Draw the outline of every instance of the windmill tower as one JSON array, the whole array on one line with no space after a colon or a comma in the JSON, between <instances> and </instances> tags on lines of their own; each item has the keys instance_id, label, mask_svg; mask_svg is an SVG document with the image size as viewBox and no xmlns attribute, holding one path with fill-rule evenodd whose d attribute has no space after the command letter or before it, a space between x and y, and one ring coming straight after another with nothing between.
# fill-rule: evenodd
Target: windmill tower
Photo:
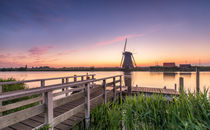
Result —
<instances>
[{"instance_id":1,"label":"windmill tower","mask_svg":"<svg viewBox=\"0 0 210 130\"><path fill-rule=\"evenodd\" d=\"M135 59L134 58L132 52L126 51L127 39L126 37L124 48L122 55L121 63L120 66L121 66L123 70L129 70L133 69L136 65Z\"/></svg>"}]
</instances>

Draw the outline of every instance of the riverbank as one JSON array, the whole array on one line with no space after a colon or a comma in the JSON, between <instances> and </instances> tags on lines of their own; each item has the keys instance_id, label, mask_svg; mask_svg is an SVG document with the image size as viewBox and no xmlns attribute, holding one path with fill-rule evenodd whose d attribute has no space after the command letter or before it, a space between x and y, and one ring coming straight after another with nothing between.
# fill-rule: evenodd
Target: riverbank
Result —
<instances>
[{"instance_id":1,"label":"riverbank","mask_svg":"<svg viewBox=\"0 0 210 130\"><path fill-rule=\"evenodd\" d=\"M47 66L43 66L45 67L35 67L29 68L25 67L15 68L0 68L0 71L123 71L123 69L119 67L73 67L55 68L51 68ZM149 66L151 67L134 67L136 68L129 70L132 71L141 71L158 72L194 72L198 66L193 66L189 68L171 67L153 66ZM210 66L199 66L199 70L202 71L210 71Z\"/></svg>"}]
</instances>

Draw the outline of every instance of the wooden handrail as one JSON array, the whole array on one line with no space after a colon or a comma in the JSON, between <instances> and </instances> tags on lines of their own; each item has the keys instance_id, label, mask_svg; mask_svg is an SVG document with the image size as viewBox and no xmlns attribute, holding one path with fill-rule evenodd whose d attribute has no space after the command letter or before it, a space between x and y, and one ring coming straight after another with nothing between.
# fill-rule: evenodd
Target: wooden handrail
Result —
<instances>
[{"instance_id":1,"label":"wooden handrail","mask_svg":"<svg viewBox=\"0 0 210 130\"><path fill-rule=\"evenodd\" d=\"M44 80L46 81L47 80L53 80L67 78L75 78L75 75L74 76L60 77L53 78L39 79L28 80L16 81L4 82L0 82L0 85L8 85L21 83L32 82L36 82ZM77 77L81 77L86 76L88 75L80 75L76 76ZM92 76L96 74L91 74L87 76Z\"/></svg>"},{"instance_id":2,"label":"wooden handrail","mask_svg":"<svg viewBox=\"0 0 210 130\"><path fill-rule=\"evenodd\" d=\"M4 101L7 100L21 97L25 96L29 96L42 93L52 91L57 89L61 89L63 88L76 86L81 85L88 83L97 81L101 80L108 79L116 77L118 77L121 75L116 75L118 76L114 76L105 78L97 79L93 79L82 81L68 83L64 84L54 85L50 85L46 87L42 87L34 88L26 90L22 90L14 92L10 92L2 93L0 96L0 101ZM74 89L71 89L72 93L74 91L78 91L78 88Z\"/></svg>"},{"instance_id":3,"label":"wooden handrail","mask_svg":"<svg viewBox=\"0 0 210 130\"><path fill-rule=\"evenodd\" d=\"M116 76L112 76L103 78L98 79L94 79L94 81L101 81L99 80L103 81L101 80L111 79L115 77L119 77L123 75L114 75Z\"/></svg>"}]
</instances>

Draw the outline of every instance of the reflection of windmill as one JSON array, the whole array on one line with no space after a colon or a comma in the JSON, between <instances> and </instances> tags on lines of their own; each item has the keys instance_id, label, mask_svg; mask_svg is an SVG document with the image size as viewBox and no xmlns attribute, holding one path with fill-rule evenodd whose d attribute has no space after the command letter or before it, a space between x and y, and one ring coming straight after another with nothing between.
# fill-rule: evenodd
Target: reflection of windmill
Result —
<instances>
[{"instance_id":1,"label":"reflection of windmill","mask_svg":"<svg viewBox=\"0 0 210 130\"><path fill-rule=\"evenodd\" d=\"M127 70L133 69L136 65L135 59L134 58L132 52L126 51L127 38L126 37L124 48L122 55L122 57L120 67L121 65L122 69Z\"/></svg>"}]
</instances>

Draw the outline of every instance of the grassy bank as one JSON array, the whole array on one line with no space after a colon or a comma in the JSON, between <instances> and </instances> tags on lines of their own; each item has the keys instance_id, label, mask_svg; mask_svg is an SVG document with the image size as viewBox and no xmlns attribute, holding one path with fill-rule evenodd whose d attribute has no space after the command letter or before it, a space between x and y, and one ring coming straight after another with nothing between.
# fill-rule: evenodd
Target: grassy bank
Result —
<instances>
[{"instance_id":1,"label":"grassy bank","mask_svg":"<svg viewBox=\"0 0 210 130\"><path fill-rule=\"evenodd\" d=\"M91 129L121 129L124 123L125 128L129 130L130 129L172 129L195 129L199 130L202 129L206 130L210 128L210 104L209 99L207 96L207 90L203 93L198 94L192 93L187 94L183 93L178 97L175 98L171 101L166 100L162 95L154 95L151 97L147 97L143 95L140 95L132 97L126 97L124 101L120 101L114 104L108 103L107 105L103 105L94 109L91 113Z\"/></svg>"},{"instance_id":2,"label":"grassy bank","mask_svg":"<svg viewBox=\"0 0 210 130\"><path fill-rule=\"evenodd\" d=\"M27 89L26 85L23 83L18 83L20 84L3 85L2 87L2 91L3 93L8 92L20 90ZM2 104L3 106L6 105L18 102L29 99L33 98L38 96L39 95L36 95L32 96L27 96L20 98L10 100L6 101L3 101ZM39 104L38 102L36 103L34 103L23 106L13 109L6 111L3 112L3 115L7 115L7 114L22 110L36 105ZM16 81L16 79L12 78L8 78L10 79L0 79L0 82L5 82Z\"/></svg>"}]
</instances>

